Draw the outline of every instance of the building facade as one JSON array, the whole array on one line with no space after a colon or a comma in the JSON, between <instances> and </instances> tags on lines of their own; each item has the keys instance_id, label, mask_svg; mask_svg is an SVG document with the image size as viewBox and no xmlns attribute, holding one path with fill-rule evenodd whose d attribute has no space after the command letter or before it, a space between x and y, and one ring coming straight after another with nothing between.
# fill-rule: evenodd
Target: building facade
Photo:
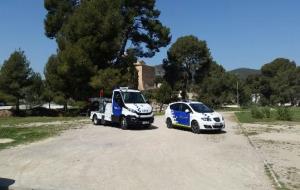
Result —
<instances>
[{"instance_id":1,"label":"building facade","mask_svg":"<svg viewBox=\"0 0 300 190\"><path fill-rule=\"evenodd\" d=\"M134 64L136 69L138 73L138 89L142 91L142 90L146 90L155 88L155 68L151 66L144 64L146 63L142 61L138 61L138 62Z\"/></svg>"}]
</instances>

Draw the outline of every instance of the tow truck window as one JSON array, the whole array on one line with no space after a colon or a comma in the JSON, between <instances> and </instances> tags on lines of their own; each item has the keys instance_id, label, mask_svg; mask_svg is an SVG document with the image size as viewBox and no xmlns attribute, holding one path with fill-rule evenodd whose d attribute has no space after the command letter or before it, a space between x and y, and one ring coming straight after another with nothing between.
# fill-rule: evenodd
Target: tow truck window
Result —
<instances>
[{"instance_id":1,"label":"tow truck window","mask_svg":"<svg viewBox=\"0 0 300 190\"><path fill-rule=\"evenodd\" d=\"M114 95L114 99L116 102L117 103L121 106L122 104L122 98L120 93L119 92L115 92Z\"/></svg>"},{"instance_id":2,"label":"tow truck window","mask_svg":"<svg viewBox=\"0 0 300 190\"><path fill-rule=\"evenodd\" d=\"M140 92L122 92L124 101L126 103L146 103L146 102L143 96Z\"/></svg>"}]
</instances>

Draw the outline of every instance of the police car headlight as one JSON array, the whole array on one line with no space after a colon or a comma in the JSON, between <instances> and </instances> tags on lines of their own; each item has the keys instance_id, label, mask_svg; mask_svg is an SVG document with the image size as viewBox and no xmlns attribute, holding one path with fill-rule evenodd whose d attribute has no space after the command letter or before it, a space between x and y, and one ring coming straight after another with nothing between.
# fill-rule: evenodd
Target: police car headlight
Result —
<instances>
[{"instance_id":1,"label":"police car headlight","mask_svg":"<svg viewBox=\"0 0 300 190\"><path fill-rule=\"evenodd\" d=\"M211 118L209 117L205 117L201 118L203 121L211 121Z\"/></svg>"}]
</instances>

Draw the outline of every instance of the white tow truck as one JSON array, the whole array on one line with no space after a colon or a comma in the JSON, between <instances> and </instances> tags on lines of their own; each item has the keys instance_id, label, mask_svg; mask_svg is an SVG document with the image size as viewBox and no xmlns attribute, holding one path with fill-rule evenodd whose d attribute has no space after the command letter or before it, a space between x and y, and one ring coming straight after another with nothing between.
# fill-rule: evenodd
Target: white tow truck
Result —
<instances>
[{"instance_id":1,"label":"white tow truck","mask_svg":"<svg viewBox=\"0 0 300 190\"><path fill-rule=\"evenodd\" d=\"M130 126L150 127L154 120L154 117L151 105L148 103L140 91L127 88L128 87L120 87L120 88L113 90L112 97L111 99L107 98L99 98L99 110L90 112L90 118L96 126L99 124L106 125L110 123L118 123L122 129L126 129Z\"/></svg>"}]
</instances>

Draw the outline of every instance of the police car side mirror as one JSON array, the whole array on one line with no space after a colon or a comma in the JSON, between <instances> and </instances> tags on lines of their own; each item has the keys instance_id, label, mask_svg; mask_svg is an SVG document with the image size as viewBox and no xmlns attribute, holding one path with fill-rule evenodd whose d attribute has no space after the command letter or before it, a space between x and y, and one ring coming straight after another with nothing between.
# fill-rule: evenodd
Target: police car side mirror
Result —
<instances>
[{"instance_id":1,"label":"police car side mirror","mask_svg":"<svg viewBox=\"0 0 300 190\"><path fill-rule=\"evenodd\" d=\"M151 104L151 101L149 100L146 101L147 104Z\"/></svg>"},{"instance_id":2,"label":"police car side mirror","mask_svg":"<svg viewBox=\"0 0 300 190\"><path fill-rule=\"evenodd\" d=\"M190 110L188 109L185 110L186 113L190 113Z\"/></svg>"}]
</instances>

